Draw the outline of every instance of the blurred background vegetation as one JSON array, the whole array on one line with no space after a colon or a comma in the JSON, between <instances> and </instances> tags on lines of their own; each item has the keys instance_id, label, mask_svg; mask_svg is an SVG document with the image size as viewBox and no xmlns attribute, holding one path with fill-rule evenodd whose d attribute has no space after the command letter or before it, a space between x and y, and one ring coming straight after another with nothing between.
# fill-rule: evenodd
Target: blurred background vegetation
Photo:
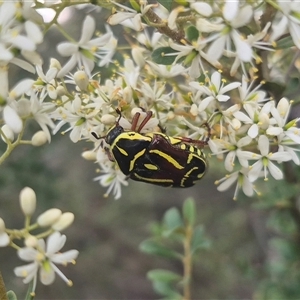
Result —
<instances>
[{"instance_id":1,"label":"blurred background vegetation","mask_svg":"<svg viewBox=\"0 0 300 300\"><path fill-rule=\"evenodd\" d=\"M70 266L63 271L75 284L70 289L58 278L53 286L48 287L38 284L36 299L159 299L145 273L152 269L163 268L182 274L182 268L180 264L140 252L139 247L140 243L149 237L152 222L161 220L165 212L172 207L181 208L184 200L190 196L194 198L197 206L198 216L197 222L204 225L206 236L211 240L211 249L200 252L194 266L192 283L193 299L300 299L300 225L298 195L299 191L299 171L285 165L287 181L276 182L270 181L267 186L256 186L263 194L258 198L245 198L240 195L238 201L232 201L233 189L219 194L213 182L222 177L220 163L213 158L209 160L210 166L208 174L196 186L186 189L178 189L164 188L130 181L129 187L124 188L122 198L116 201L111 198L103 198L105 190L92 180L96 175L95 166L81 158L82 151L93 146L82 142L74 145L67 136L57 134L49 146L38 148L23 146L16 150L2 167L0 175L0 216L4 218L7 228L22 227L23 218L19 207L18 196L21 189L26 186L33 188L37 194L38 206L36 215L50 208L54 207L75 213L75 221L72 227L66 230L68 240L63 250L76 249L80 251L76 266ZM7 289L13 289L21 299L28 288L13 273L13 267L24 264L10 248L2 248L0 252L0 267ZM50 46L63 39L57 31L50 30L42 47L46 66L50 57L58 57L57 51ZM68 13L73 16L71 20L66 20L63 26L69 26L70 34L76 38L80 35L80 28L85 11L72 10ZM25 74L11 70L11 74L17 82ZM102 20L107 16L94 13L94 18ZM103 30L104 22L99 22L99 29Z\"/></svg>"}]
</instances>

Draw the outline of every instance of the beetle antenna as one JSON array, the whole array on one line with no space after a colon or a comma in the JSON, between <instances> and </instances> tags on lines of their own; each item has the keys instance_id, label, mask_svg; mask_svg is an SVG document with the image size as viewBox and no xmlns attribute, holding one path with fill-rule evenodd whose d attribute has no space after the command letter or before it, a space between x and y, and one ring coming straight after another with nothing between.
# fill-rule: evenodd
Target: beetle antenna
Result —
<instances>
[{"instance_id":1,"label":"beetle antenna","mask_svg":"<svg viewBox=\"0 0 300 300\"><path fill-rule=\"evenodd\" d=\"M205 140L204 139L204 143L205 143L207 144L210 139L212 134L211 133L211 128L208 123L209 122L206 122L202 124L201 127L206 127L207 131L207 136Z\"/></svg>"}]
</instances>

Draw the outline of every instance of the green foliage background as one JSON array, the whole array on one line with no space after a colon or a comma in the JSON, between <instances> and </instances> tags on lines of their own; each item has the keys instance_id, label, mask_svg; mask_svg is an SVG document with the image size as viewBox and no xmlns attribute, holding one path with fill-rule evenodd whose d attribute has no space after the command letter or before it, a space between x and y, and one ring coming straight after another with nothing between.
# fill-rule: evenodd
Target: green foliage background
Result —
<instances>
[{"instance_id":1,"label":"green foliage background","mask_svg":"<svg viewBox=\"0 0 300 300\"><path fill-rule=\"evenodd\" d=\"M168 189L131 181L129 187L124 189L121 200L115 201L111 198L103 198L104 190L92 180L96 175L95 166L81 158L80 153L91 145L83 143L73 144L68 137L57 135L49 146L38 148L24 146L16 150L10 158L2 167L0 175L0 216L4 218L7 228L21 227L23 220L18 201L19 191L27 185L36 191L38 202L37 214L54 207L75 213L75 223L66 232L68 238L65 249L78 249L80 253L75 267L70 266L63 271L75 284L70 289L58 277L54 286L46 287L38 284L36 299L158 299L145 273L153 269L166 269L179 273L183 272L180 264L140 252L139 247L140 243L149 237L152 222L161 220L165 212L172 207L181 208L184 200L191 196L195 199L198 213L197 223L204 225L205 232L211 241L211 249L202 251L195 262L193 274L193 299L295 299L300 297L299 247L300 225L298 198L299 192L299 169L294 170L288 165L284 166L289 179L285 182L269 182L267 187L263 185L257 188L263 193L259 199L240 198L237 202L232 200L233 190L223 193L217 192L214 181L222 177L220 173L220 163L211 157L209 173L195 186L188 189ZM10 248L2 248L0 252L0 266L7 288L16 291L20 299L26 294L27 287L13 273L13 267L24 264ZM50 31L47 36L45 58L58 55L50 45L53 39L59 40L63 38L56 32ZM74 10L74 17L70 29L75 37L80 35L80 19ZM295 84L291 84L291 91L295 96ZM12 78L18 79L12 68ZM74 19L78 20L74 26Z\"/></svg>"}]
</instances>

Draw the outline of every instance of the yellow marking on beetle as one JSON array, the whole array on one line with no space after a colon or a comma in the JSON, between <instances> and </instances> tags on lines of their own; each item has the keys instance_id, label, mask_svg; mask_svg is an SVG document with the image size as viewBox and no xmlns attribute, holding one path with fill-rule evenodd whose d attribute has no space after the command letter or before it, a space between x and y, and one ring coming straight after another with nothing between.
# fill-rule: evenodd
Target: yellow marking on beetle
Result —
<instances>
[{"instance_id":1,"label":"yellow marking on beetle","mask_svg":"<svg viewBox=\"0 0 300 300\"><path fill-rule=\"evenodd\" d=\"M186 150L187 147L186 144L181 144L180 147L182 150Z\"/></svg>"},{"instance_id":2,"label":"yellow marking on beetle","mask_svg":"<svg viewBox=\"0 0 300 300\"><path fill-rule=\"evenodd\" d=\"M159 150L152 150L148 151L151 153L155 153L162 157L172 164L178 169L183 169L185 168L181 165L174 159L170 156Z\"/></svg>"},{"instance_id":3,"label":"yellow marking on beetle","mask_svg":"<svg viewBox=\"0 0 300 300\"><path fill-rule=\"evenodd\" d=\"M142 180L145 181L150 182L165 183L173 183L173 180L171 179L159 179L149 178L143 177L139 175L136 173L133 174L137 177L137 178Z\"/></svg>"},{"instance_id":4,"label":"yellow marking on beetle","mask_svg":"<svg viewBox=\"0 0 300 300\"><path fill-rule=\"evenodd\" d=\"M120 152L122 154L125 156L128 156L128 154L124 149L117 146L116 147Z\"/></svg>"},{"instance_id":5,"label":"yellow marking on beetle","mask_svg":"<svg viewBox=\"0 0 300 300\"><path fill-rule=\"evenodd\" d=\"M124 132L117 136L113 143L112 142L111 149L112 149L116 146L119 141L123 139L126 140L138 140L151 142L151 137L144 136L138 133L129 131L130 132Z\"/></svg>"},{"instance_id":6,"label":"yellow marking on beetle","mask_svg":"<svg viewBox=\"0 0 300 300\"><path fill-rule=\"evenodd\" d=\"M198 167L195 167L191 169L183 176L185 177L189 177L190 175L193 171L198 169Z\"/></svg>"},{"instance_id":7,"label":"yellow marking on beetle","mask_svg":"<svg viewBox=\"0 0 300 300\"><path fill-rule=\"evenodd\" d=\"M133 158L132 160L131 158L130 164L129 171L132 171L134 167L135 161L145 153L146 149L143 149L143 150L137 153Z\"/></svg>"},{"instance_id":8,"label":"yellow marking on beetle","mask_svg":"<svg viewBox=\"0 0 300 300\"><path fill-rule=\"evenodd\" d=\"M158 170L158 167L152 164L144 164L145 167L150 170Z\"/></svg>"}]
</instances>

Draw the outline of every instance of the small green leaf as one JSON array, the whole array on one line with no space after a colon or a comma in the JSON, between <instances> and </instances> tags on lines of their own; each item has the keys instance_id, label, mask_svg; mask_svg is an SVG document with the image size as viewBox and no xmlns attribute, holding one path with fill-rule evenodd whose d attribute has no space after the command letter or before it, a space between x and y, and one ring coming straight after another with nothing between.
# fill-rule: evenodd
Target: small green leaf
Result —
<instances>
[{"instance_id":1,"label":"small green leaf","mask_svg":"<svg viewBox=\"0 0 300 300\"><path fill-rule=\"evenodd\" d=\"M192 226L195 224L196 216L196 208L195 203L193 198L187 198L184 203L183 206L183 216L185 223L186 223L191 226Z\"/></svg>"},{"instance_id":2,"label":"small green leaf","mask_svg":"<svg viewBox=\"0 0 300 300\"><path fill-rule=\"evenodd\" d=\"M204 229L202 225L200 225L196 227L193 233L193 235L191 243L191 249L192 253L193 253L199 249L207 249L209 248L211 244L209 240L205 237L204 233Z\"/></svg>"},{"instance_id":3,"label":"small green leaf","mask_svg":"<svg viewBox=\"0 0 300 300\"><path fill-rule=\"evenodd\" d=\"M170 208L165 214L163 218L163 223L165 226L169 231L173 231L179 228L184 226L182 218L178 209L174 207L172 208Z\"/></svg>"},{"instance_id":4,"label":"small green leaf","mask_svg":"<svg viewBox=\"0 0 300 300\"><path fill-rule=\"evenodd\" d=\"M10 300L17 300L17 297L15 293L11 290L7 292L7 298Z\"/></svg>"},{"instance_id":5,"label":"small green leaf","mask_svg":"<svg viewBox=\"0 0 300 300\"><path fill-rule=\"evenodd\" d=\"M152 240L147 240L143 242L142 242L139 247L141 251L151 255L157 255L163 257L174 259L180 259L181 261L181 255L178 253L163 246Z\"/></svg>"},{"instance_id":6,"label":"small green leaf","mask_svg":"<svg viewBox=\"0 0 300 300\"><path fill-rule=\"evenodd\" d=\"M197 41L199 37L199 33L198 29L194 26L189 26L186 30L186 34L187 38L190 42Z\"/></svg>"},{"instance_id":7,"label":"small green leaf","mask_svg":"<svg viewBox=\"0 0 300 300\"><path fill-rule=\"evenodd\" d=\"M276 42L276 47L274 48L279 49L284 49L289 48L295 46L294 42L293 41L291 36L286 36L288 37L285 37Z\"/></svg>"},{"instance_id":8,"label":"small green leaf","mask_svg":"<svg viewBox=\"0 0 300 300\"><path fill-rule=\"evenodd\" d=\"M155 269L157 270L152 270L147 273L147 278L151 280L152 281L157 281L169 283L174 282L180 281L182 278L183 277L171 271L160 269Z\"/></svg>"},{"instance_id":9,"label":"small green leaf","mask_svg":"<svg viewBox=\"0 0 300 300\"><path fill-rule=\"evenodd\" d=\"M159 294L164 296L168 298L165 299L180 300L182 299L182 295L178 294L171 286L166 283L157 281L154 281L153 283L153 287L155 291Z\"/></svg>"},{"instance_id":10,"label":"small green leaf","mask_svg":"<svg viewBox=\"0 0 300 300\"><path fill-rule=\"evenodd\" d=\"M169 11L171 11L173 0L158 0L159 3L163 6Z\"/></svg>"},{"instance_id":11,"label":"small green leaf","mask_svg":"<svg viewBox=\"0 0 300 300\"><path fill-rule=\"evenodd\" d=\"M170 47L161 47L156 49L155 49L152 54L152 58L155 63L165 65L170 65L175 61L176 55L166 56L166 54L173 53L173 55L176 51Z\"/></svg>"}]
</instances>

